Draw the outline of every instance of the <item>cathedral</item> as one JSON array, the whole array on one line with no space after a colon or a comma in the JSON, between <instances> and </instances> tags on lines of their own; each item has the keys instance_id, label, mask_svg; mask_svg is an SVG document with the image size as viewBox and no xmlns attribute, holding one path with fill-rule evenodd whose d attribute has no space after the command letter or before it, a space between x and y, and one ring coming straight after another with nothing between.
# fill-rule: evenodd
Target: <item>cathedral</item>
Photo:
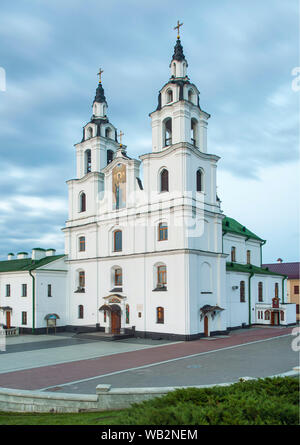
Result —
<instances>
[{"instance_id":1,"label":"cathedral","mask_svg":"<svg viewBox=\"0 0 300 445\"><path fill-rule=\"evenodd\" d=\"M274 325L288 325L296 323L296 309L294 304L287 303L286 290L286 277L262 267L262 248L266 241L235 220L223 214L215 183L219 156L210 153L207 144L207 130L210 114L201 108L198 89L188 76L188 65L178 33L171 61L169 78L159 91L156 109L150 113L152 129L152 152L139 155L138 159L130 158L130 151L122 142L122 134L108 119L108 105L99 70L99 81L93 103L91 120L83 127L82 140L75 144L76 164L76 178L67 181L69 206L68 220L63 230L65 237L65 255L57 255L53 249L34 248L30 258L26 252L19 252L16 259L10 253L7 261L0 261L0 322L6 330L18 328L20 332L44 333L51 328L81 332L98 331L118 338L127 335L157 339L191 340L206 336L224 334L235 328L248 327L255 324Z\"/></svg>"}]
</instances>

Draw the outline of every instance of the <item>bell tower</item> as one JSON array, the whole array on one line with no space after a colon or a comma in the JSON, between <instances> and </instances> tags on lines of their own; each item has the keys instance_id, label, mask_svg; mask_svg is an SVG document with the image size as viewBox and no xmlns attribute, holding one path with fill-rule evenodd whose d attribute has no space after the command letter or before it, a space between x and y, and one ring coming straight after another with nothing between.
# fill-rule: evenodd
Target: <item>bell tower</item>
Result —
<instances>
[{"instance_id":1,"label":"bell tower","mask_svg":"<svg viewBox=\"0 0 300 445\"><path fill-rule=\"evenodd\" d=\"M174 53L170 65L170 79L162 88L159 92L158 101L158 105L155 111L149 114L152 120L152 148L153 152L161 151L172 145L184 142L192 145L202 152L207 153L207 121L210 115L201 109L199 98L200 93L195 84L191 83L187 73L188 64L184 54L180 38L179 31L181 24L178 22L177 26L173 29L178 29L177 39L174 48Z\"/></svg>"},{"instance_id":2,"label":"bell tower","mask_svg":"<svg viewBox=\"0 0 300 445\"><path fill-rule=\"evenodd\" d=\"M112 161L115 153L119 145L117 139L117 129L109 121L107 114L108 107L101 78L103 71L101 68L98 73L99 77L99 80L94 100L92 106L93 113L90 120L83 128L83 136L81 142L75 145L76 150L77 178L79 179L91 172L100 172L106 165Z\"/></svg>"}]
</instances>

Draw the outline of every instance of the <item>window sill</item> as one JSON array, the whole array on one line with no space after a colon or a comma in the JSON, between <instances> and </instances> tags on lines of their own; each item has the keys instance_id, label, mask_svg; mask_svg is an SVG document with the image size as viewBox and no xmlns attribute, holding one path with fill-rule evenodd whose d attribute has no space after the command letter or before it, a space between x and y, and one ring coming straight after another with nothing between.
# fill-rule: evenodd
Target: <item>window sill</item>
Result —
<instances>
[{"instance_id":1,"label":"window sill","mask_svg":"<svg viewBox=\"0 0 300 445\"><path fill-rule=\"evenodd\" d=\"M112 289L111 288L110 292L123 292L123 288L121 287L116 287Z\"/></svg>"},{"instance_id":2,"label":"window sill","mask_svg":"<svg viewBox=\"0 0 300 445\"><path fill-rule=\"evenodd\" d=\"M209 291L205 292L201 292L201 294L213 294L213 292Z\"/></svg>"},{"instance_id":3,"label":"window sill","mask_svg":"<svg viewBox=\"0 0 300 445\"><path fill-rule=\"evenodd\" d=\"M153 289L153 292L163 291L167 291L167 287L165 286L161 286L163 287L155 287L157 288Z\"/></svg>"},{"instance_id":4,"label":"window sill","mask_svg":"<svg viewBox=\"0 0 300 445\"><path fill-rule=\"evenodd\" d=\"M81 288L82 289L78 288L75 292L74 290L74 293L85 293L85 289Z\"/></svg>"}]
</instances>

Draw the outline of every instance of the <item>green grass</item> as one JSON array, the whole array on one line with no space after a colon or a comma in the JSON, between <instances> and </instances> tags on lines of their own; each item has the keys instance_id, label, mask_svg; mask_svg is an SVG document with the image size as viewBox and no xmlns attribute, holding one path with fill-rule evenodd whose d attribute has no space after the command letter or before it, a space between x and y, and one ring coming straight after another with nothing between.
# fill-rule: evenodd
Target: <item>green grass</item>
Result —
<instances>
[{"instance_id":1,"label":"green grass","mask_svg":"<svg viewBox=\"0 0 300 445\"><path fill-rule=\"evenodd\" d=\"M133 425L271 425L299 425L299 379L284 377L286 378L269 378L252 381L240 382L227 387L216 387L201 389L193 388L177 390L163 397L134 405L129 409L117 411L70 414L42 414L0 413L0 424L5 425Z\"/></svg>"}]
</instances>

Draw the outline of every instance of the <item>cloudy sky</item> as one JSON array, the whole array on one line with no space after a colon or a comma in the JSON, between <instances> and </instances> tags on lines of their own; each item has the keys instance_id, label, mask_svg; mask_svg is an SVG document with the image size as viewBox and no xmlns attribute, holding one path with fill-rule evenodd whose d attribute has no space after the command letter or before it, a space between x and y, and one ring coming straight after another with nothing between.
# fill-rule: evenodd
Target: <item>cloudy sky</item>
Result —
<instances>
[{"instance_id":1,"label":"cloudy sky","mask_svg":"<svg viewBox=\"0 0 300 445\"><path fill-rule=\"evenodd\" d=\"M54 248L63 253L64 241L61 230L67 218L67 188L65 181L75 177L74 143L81 141L83 125L90 119L99 66L104 69L103 84L109 107L109 120L125 133L124 139L129 155L135 157L151 150L151 127L148 114L156 108L158 91L169 78L169 65L177 35L173 29L178 19L184 22L181 39L189 65L188 76L199 87L201 108L211 114L208 137L209 152L221 156L218 168L218 191L224 213L238 220L267 241L264 251L264 262L276 261L279 256L286 261L299 261L299 94L292 87L292 70L299 65L298 0L263 0L185 0L108 0L29 0L1 0L0 29L0 65L6 72L6 91L0 91L0 160L1 164L0 187L0 258L5 259L8 252L30 251L32 247Z\"/></svg>"}]
</instances>

